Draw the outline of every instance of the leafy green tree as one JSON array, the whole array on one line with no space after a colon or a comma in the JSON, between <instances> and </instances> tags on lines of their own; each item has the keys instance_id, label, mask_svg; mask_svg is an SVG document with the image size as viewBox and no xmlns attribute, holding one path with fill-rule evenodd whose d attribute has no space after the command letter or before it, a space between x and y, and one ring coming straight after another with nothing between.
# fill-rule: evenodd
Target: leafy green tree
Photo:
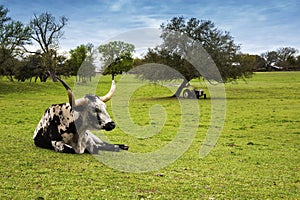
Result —
<instances>
[{"instance_id":1,"label":"leafy green tree","mask_svg":"<svg viewBox=\"0 0 300 200\"><path fill-rule=\"evenodd\" d=\"M43 65L44 59L41 54L37 53L38 54L30 54L25 57L15 65L16 67L15 74L15 78L19 81L24 81L28 79L32 80L33 77L35 81L36 82L39 78L41 82L46 82L49 76L49 73L44 70ZM66 59L62 56L58 56L59 59ZM58 74L61 74L61 72L57 70ZM60 63L58 66L62 63L58 62ZM61 67L57 68L60 69L60 68Z\"/></svg>"},{"instance_id":2,"label":"leafy green tree","mask_svg":"<svg viewBox=\"0 0 300 200\"><path fill-rule=\"evenodd\" d=\"M69 63L70 75L74 75L73 76L77 75L77 73L81 65L86 58L87 56L87 49L85 45L79 45L81 46L77 46L76 49L73 49L69 51L70 55Z\"/></svg>"},{"instance_id":3,"label":"leafy green tree","mask_svg":"<svg viewBox=\"0 0 300 200\"><path fill-rule=\"evenodd\" d=\"M41 56L39 55L33 54L26 57L21 61L20 61L19 65L16 66L15 77L18 81L22 81L22 82L28 79L32 80L32 77L36 77L36 80L39 76L40 78L42 77L41 74L44 73L39 70L39 69L41 65Z\"/></svg>"},{"instance_id":4,"label":"leafy green tree","mask_svg":"<svg viewBox=\"0 0 300 200\"><path fill-rule=\"evenodd\" d=\"M64 16L60 17L58 21L52 14L46 12L37 16L35 13L33 18L30 23L30 28L32 29L33 33L31 37L39 46L42 53L41 54L43 58L44 62L43 61L42 66L45 72L50 72L51 78L52 76L53 81L57 81L55 76L57 64L57 50L59 45L59 41L63 35L63 29L67 23L68 19Z\"/></svg>"},{"instance_id":5,"label":"leafy green tree","mask_svg":"<svg viewBox=\"0 0 300 200\"><path fill-rule=\"evenodd\" d=\"M103 74L113 74L111 75L120 74L129 71L133 66L133 60L132 55L134 51L135 47L133 44L126 43L122 41L113 41L103 45L98 46L98 50L101 55L101 60L103 63L102 69Z\"/></svg>"},{"instance_id":6,"label":"leafy green tree","mask_svg":"<svg viewBox=\"0 0 300 200\"><path fill-rule=\"evenodd\" d=\"M186 81L200 76L199 72L194 68L193 68L189 62L181 58L180 54L171 53L167 50L156 47L156 48L152 49L148 49L147 53L142 60L142 64L145 63L147 64L146 67L138 68L137 67L136 71L139 75L138 76L142 79L146 79L155 82L167 80L172 80L182 78L181 74L184 75L185 80L184 85L189 81ZM172 67L171 68L164 68L159 65L153 64L148 63L157 63ZM149 69L149 67L152 68L153 69ZM180 73L176 73L176 71L179 72Z\"/></svg>"},{"instance_id":7,"label":"leafy green tree","mask_svg":"<svg viewBox=\"0 0 300 200\"><path fill-rule=\"evenodd\" d=\"M149 51L145 57L145 62L154 62L166 64L180 73L165 72L162 77L162 73L153 73L153 76L149 77L145 77L145 73L141 75L141 78L146 78L152 81L155 80L165 80L176 79L184 77L183 82L174 95L174 96L178 96L183 88L194 78L203 77L210 81L224 82L233 80L242 77L248 76L253 72L248 68L244 68L239 65L234 65L238 59L237 53L238 54L240 47L234 43L233 37L228 32L217 29L213 22L205 20L199 20L195 18L192 18L186 21L183 17L175 17L166 24L161 24L163 44L155 49ZM221 78L217 76L213 68L213 64L208 55L212 58L217 67L221 75ZM198 63L196 67L201 68L201 75L192 63ZM199 47L201 43L202 48Z\"/></svg>"},{"instance_id":8,"label":"leafy green tree","mask_svg":"<svg viewBox=\"0 0 300 200\"><path fill-rule=\"evenodd\" d=\"M31 29L23 24L19 21L15 21L11 19L11 18L7 16L9 10L3 7L5 6L0 5L0 75L7 75L13 82L13 73L14 69L13 68L16 61L15 56L20 54L25 45L30 44Z\"/></svg>"},{"instance_id":9,"label":"leafy green tree","mask_svg":"<svg viewBox=\"0 0 300 200\"><path fill-rule=\"evenodd\" d=\"M76 75L76 80L78 75L79 76L79 80L82 79L82 81L86 81L86 78L89 78L91 81L91 77L95 75L95 71L96 67L94 64L94 59L95 61L94 54L94 46L90 43L86 45L81 45L77 47L73 50L70 50L70 59L68 60L68 64L70 72L70 75Z\"/></svg>"},{"instance_id":10,"label":"leafy green tree","mask_svg":"<svg viewBox=\"0 0 300 200\"><path fill-rule=\"evenodd\" d=\"M94 63L88 60L85 60L82 64L78 72L79 79L80 81L80 77L84 83L85 81L86 83L87 77L91 82L91 79L94 75L95 77L95 65L93 64ZM88 58L89 60L89 57Z\"/></svg>"},{"instance_id":11,"label":"leafy green tree","mask_svg":"<svg viewBox=\"0 0 300 200\"><path fill-rule=\"evenodd\" d=\"M68 76L70 75L70 71L67 64L67 57L64 55L58 55L56 58L56 74L59 75Z\"/></svg>"},{"instance_id":12,"label":"leafy green tree","mask_svg":"<svg viewBox=\"0 0 300 200\"><path fill-rule=\"evenodd\" d=\"M7 76L8 79L13 82L15 80L13 79L16 69L16 65L20 64L19 63L19 60L17 59L12 55L8 52L9 50L6 51L2 49L2 53L5 52L7 52L4 56L5 56L5 61L2 61L1 68L0 70L1 74Z\"/></svg>"},{"instance_id":13,"label":"leafy green tree","mask_svg":"<svg viewBox=\"0 0 300 200\"><path fill-rule=\"evenodd\" d=\"M132 54L129 52L125 52L122 54L117 58L116 58L114 62L112 63L102 71L103 75L111 74L113 75L117 74L121 74L124 72L126 72L133 68L134 60L132 57Z\"/></svg>"},{"instance_id":14,"label":"leafy green tree","mask_svg":"<svg viewBox=\"0 0 300 200\"><path fill-rule=\"evenodd\" d=\"M257 71L266 70L266 63L264 59L261 56L257 55L244 54L240 54L238 57L238 64L242 65L240 66L249 70L247 71Z\"/></svg>"}]
</instances>

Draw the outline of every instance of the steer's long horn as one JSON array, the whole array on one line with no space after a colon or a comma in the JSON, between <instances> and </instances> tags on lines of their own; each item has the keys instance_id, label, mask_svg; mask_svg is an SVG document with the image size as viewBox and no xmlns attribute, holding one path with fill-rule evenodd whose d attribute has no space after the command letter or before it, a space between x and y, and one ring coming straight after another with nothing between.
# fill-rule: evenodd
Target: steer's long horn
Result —
<instances>
[{"instance_id":1,"label":"steer's long horn","mask_svg":"<svg viewBox=\"0 0 300 200\"><path fill-rule=\"evenodd\" d=\"M76 106L75 101L75 97L71 89L63 80L58 77L56 77L62 84L64 86L68 93L69 102L72 107L75 106Z\"/></svg>"},{"instance_id":2,"label":"steer's long horn","mask_svg":"<svg viewBox=\"0 0 300 200\"><path fill-rule=\"evenodd\" d=\"M100 97L100 99L104 102L106 102L111 99L113 95L116 88L115 82L114 80L114 76L112 76L112 82L110 90L106 95Z\"/></svg>"}]
</instances>

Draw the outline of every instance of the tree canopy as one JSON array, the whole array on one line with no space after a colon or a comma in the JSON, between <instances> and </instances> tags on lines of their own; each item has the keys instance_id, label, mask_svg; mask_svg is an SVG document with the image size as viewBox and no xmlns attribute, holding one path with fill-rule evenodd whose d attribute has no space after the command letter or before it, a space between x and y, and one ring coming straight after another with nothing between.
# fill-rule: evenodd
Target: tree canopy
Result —
<instances>
[{"instance_id":1,"label":"tree canopy","mask_svg":"<svg viewBox=\"0 0 300 200\"><path fill-rule=\"evenodd\" d=\"M31 30L30 28L19 21L14 21L7 15L9 10L0 5L0 75L7 75L12 81L14 72L12 67L16 62L16 57L20 52L26 44L30 44Z\"/></svg>"},{"instance_id":2,"label":"tree canopy","mask_svg":"<svg viewBox=\"0 0 300 200\"><path fill-rule=\"evenodd\" d=\"M161 37L163 40L163 44L153 49L150 49L144 58L144 62L151 62L164 64L174 69L179 73L164 72L158 73L152 73L150 77L145 71L141 72L141 78L147 79L152 81L176 79L184 77L184 81L175 95L179 94L181 89L193 78L203 77L210 81L224 82L247 76L252 73L252 69L247 68L240 65L235 65L234 63L238 62L238 57L240 46L234 43L233 37L226 31L219 30L214 23L208 20L199 20L195 18L191 18L186 21L184 17L173 17L167 24L163 23L161 26L162 32ZM217 66L218 72L215 71L214 66ZM218 76L217 73L218 73L222 76Z\"/></svg>"},{"instance_id":3,"label":"tree canopy","mask_svg":"<svg viewBox=\"0 0 300 200\"><path fill-rule=\"evenodd\" d=\"M91 82L91 77L94 76L95 76L95 71L96 67L94 63L95 59L94 51L94 47L91 43L87 43L89 44L83 46L83 50L85 53L84 55L82 51L81 53L81 59L85 57L86 58L82 61L80 66L76 74L79 76L79 79L82 78L82 81L85 82L87 77L88 78L89 78ZM79 50L82 49L82 45L80 47L79 45Z\"/></svg>"},{"instance_id":4,"label":"tree canopy","mask_svg":"<svg viewBox=\"0 0 300 200\"><path fill-rule=\"evenodd\" d=\"M68 60L69 74L74 76L77 75L80 68L83 63L83 62L87 62L91 61L91 62L95 61L90 57L92 57L93 51L94 46L93 45L89 43L90 44L84 45L83 44L76 47L76 48L69 51L70 55L70 59ZM84 76L88 77L90 73L84 74L82 70L81 69L81 73L80 76ZM95 70L95 67L92 67L93 70ZM85 71L90 71L88 70L87 70ZM85 66L87 66L86 64ZM88 58L89 57L91 58Z\"/></svg>"},{"instance_id":5,"label":"tree canopy","mask_svg":"<svg viewBox=\"0 0 300 200\"><path fill-rule=\"evenodd\" d=\"M261 54L261 56L265 59L267 67L269 68L272 66L277 65L284 68L288 70L289 68L294 67L297 65L297 61L296 54L298 51L298 50L292 47L281 47L274 51L268 51L266 52Z\"/></svg>"},{"instance_id":6,"label":"tree canopy","mask_svg":"<svg viewBox=\"0 0 300 200\"><path fill-rule=\"evenodd\" d=\"M103 62L102 67L102 72L104 75L109 74L115 75L116 74L121 74L130 70L133 66L133 53L136 47L132 44L126 43L122 41L113 41L106 44L100 45L98 48L98 50L101 55L101 61Z\"/></svg>"}]
</instances>

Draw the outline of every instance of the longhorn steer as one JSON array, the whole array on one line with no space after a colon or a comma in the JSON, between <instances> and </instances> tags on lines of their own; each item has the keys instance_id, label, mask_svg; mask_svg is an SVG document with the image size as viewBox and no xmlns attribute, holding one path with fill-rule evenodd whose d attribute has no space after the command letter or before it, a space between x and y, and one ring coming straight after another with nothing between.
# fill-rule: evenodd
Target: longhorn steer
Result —
<instances>
[{"instance_id":1,"label":"longhorn steer","mask_svg":"<svg viewBox=\"0 0 300 200\"><path fill-rule=\"evenodd\" d=\"M111 144L104 142L88 130L93 129L103 129L109 131L115 128L115 124L110 117L106 110L105 102L111 98L116 88L113 79L110 91L105 96L99 97L98 96L89 94L82 98L76 100L69 86L62 80L59 77L58 79L68 91L69 103L55 104L49 107L45 112L35 130L33 138L36 146L43 148L52 149L58 152L69 153L76 153L80 154L85 152L94 153L98 153L99 150L115 151L128 150L128 146L121 144Z\"/></svg>"}]
</instances>

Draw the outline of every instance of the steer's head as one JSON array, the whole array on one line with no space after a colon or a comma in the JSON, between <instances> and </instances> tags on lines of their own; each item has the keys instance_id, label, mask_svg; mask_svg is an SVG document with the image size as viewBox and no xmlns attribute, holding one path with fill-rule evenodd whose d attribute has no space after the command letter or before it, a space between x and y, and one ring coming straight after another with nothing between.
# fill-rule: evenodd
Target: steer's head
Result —
<instances>
[{"instance_id":1,"label":"steer's head","mask_svg":"<svg viewBox=\"0 0 300 200\"><path fill-rule=\"evenodd\" d=\"M112 84L109 92L104 96L100 97L96 95L89 94L84 97L79 99L75 99L75 97L72 91L68 85L62 80L59 77L58 79L64 86L68 92L69 102L73 110L78 114L77 118L76 127L80 129L82 128L91 129L103 129L109 131L115 128L115 124L110 117L106 110L105 102L111 99L116 88L114 80L112 80Z\"/></svg>"}]
</instances>

